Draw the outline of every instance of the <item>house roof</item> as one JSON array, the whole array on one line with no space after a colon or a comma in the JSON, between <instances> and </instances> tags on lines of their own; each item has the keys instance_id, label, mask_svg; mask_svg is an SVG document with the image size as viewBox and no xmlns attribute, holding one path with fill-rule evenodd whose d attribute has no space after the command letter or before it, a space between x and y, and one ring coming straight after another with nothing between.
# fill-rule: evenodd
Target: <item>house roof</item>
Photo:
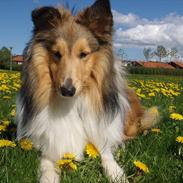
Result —
<instances>
[{"instance_id":1,"label":"house roof","mask_svg":"<svg viewBox=\"0 0 183 183\"><path fill-rule=\"evenodd\" d=\"M23 56L21 55L16 55L12 57L12 61L17 62L23 62Z\"/></svg>"},{"instance_id":2,"label":"house roof","mask_svg":"<svg viewBox=\"0 0 183 183\"><path fill-rule=\"evenodd\" d=\"M167 63L159 62L147 61L149 62L140 61L135 62L142 66L146 68L164 68L171 69L175 69L173 66Z\"/></svg>"},{"instance_id":3,"label":"house roof","mask_svg":"<svg viewBox=\"0 0 183 183\"><path fill-rule=\"evenodd\" d=\"M183 69L183 63L179 61L174 61L169 64L171 64L177 66L182 69Z\"/></svg>"}]
</instances>

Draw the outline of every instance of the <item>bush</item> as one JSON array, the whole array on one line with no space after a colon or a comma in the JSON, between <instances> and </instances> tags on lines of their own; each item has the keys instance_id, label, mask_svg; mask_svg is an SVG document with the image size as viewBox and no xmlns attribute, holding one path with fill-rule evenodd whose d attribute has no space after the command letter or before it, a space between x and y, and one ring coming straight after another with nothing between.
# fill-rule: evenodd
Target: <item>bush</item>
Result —
<instances>
[{"instance_id":1,"label":"bush","mask_svg":"<svg viewBox=\"0 0 183 183\"><path fill-rule=\"evenodd\" d=\"M13 71L21 71L22 69L22 65L19 65L15 63L13 63L12 68ZM9 65L5 65L1 64L0 67L0 69L5 70L10 70L10 66Z\"/></svg>"},{"instance_id":2,"label":"bush","mask_svg":"<svg viewBox=\"0 0 183 183\"><path fill-rule=\"evenodd\" d=\"M130 74L141 74L156 75L170 75L179 76L183 76L183 70L181 69L173 69L157 68L147 68L136 66L129 66L128 65L127 70Z\"/></svg>"}]
</instances>

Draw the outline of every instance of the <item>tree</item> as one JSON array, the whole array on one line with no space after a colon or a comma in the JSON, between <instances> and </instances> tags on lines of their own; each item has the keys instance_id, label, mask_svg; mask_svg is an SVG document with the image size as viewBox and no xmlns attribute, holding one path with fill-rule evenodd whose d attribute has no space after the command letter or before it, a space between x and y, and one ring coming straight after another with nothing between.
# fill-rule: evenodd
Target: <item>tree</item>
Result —
<instances>
[{"instance_id":1,"label":"tree","mask_svg":"<svg viewBox=\"0 0 183 183\"><path fill-rule=\"evenodd\" d=\"M127 59L127 55L124 49L120 48L118 51L118 55L121 59L122 60L126 60Z\"/></svg>"},{"instance_id":2,"label":"tree","mask_svg":"<svg viewBox=\"0 0 183 183\"><path fill-rule=\"evenodd\" d=\"M9 68L10 64L11 53L10 49L9 49L6 47L2 47L0 50L0 60L2 64L5 68Z\"/></svg>"},{"instance_id":3,"label":"tree","mask_svg":"<svg viewBox=\"0 0 183 183\"><path fill-rule=\"evenodd\" d=\"M171 48L170 52L167 54L170 56L170 60L171 62L172 58L178 57L177 56L178 51L177 48L173 47L175 48Z\"/></svg>"},{"instance_id":4,"label":"tree","mask_svg":"<svg viewBox=\"0 0 183 183\"><path fill-rule=\"evenodd\" d=\"M146 60L147 61L151 58L153 57L152 49L150 48L144 48L143 53Z\"/></svg>"},{"instance_id":5,"label":"tree","mask_svg":"<svg viewBox=\"0 0 183 183\"><path fill-rule=\"evenodd\" d=\"M158 58L159 57L161 63L162 59L162 58L167 57L168 54L166 48L164 46L160 45L156 47L158 48L157 49L154 53L154 56L155 54Z\"/></svg>"}]
</instances>

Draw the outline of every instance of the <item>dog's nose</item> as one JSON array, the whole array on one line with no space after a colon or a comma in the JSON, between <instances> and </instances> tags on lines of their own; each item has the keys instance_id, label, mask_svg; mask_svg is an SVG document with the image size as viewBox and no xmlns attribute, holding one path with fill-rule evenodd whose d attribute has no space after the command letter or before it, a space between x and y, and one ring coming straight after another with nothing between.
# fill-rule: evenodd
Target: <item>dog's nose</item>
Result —
<instances>
[{"instance_id":1,"label":"dog's nose","mask_svg":"<svg viewBox=\"0 0 183 183\"><path fill-rule=\"evenodd\" d=\"M60 88L60 91L63 97L64 96L70 97L74 96L75 92L76 92L76 88L74 87L72 83L72 79L70 78L69 78L65 80L64 85L63 84Z\"/></svg>"},{"instance_id":2,"label":"dog's nose","mask_svg":"<svg viewBox=\"0 0 183 183\"><path fill-rule=\"evenodd\" d=\"M74 96L76 90L75 87L73 87L67 88L63 86L59 89L61 90L61 94L64 96L70 97Z\"/></svg>"}]
</instances>

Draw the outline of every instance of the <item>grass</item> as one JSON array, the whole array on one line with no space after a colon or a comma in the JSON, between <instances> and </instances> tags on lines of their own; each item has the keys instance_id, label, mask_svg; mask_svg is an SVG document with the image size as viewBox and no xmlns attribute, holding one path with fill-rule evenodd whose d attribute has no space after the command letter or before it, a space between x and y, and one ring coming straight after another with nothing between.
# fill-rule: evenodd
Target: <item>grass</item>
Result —
<instances>
[{"instance_id":1,"label":"grass","mask_svg":"<svg viewBox=\"0 0 183 183\"><path fill-rule=\"evenodd\" d=\"M141 89L141 93L145 93L146 97L141 99L144 106L151 106L155 105L158 106L161 113L161 118L160 122L156 128L160 128L161 132L159 133L153 133L150 131L137 137L137 138L126 143L125 148L119 147L115 153L115 157L118 162L125 170L130 182L151 183L151 182L156 183L179 183L183 182L183 144L176 142L175 140L177 136L183 136L183 121L177 121L169 118L170 114L169 110L169 106L172 105L176 107L175 112L183 114L183 92L180 92L183 88L183 81L180 77L158 76L129 75L129 81L136 90L140 87ZM17 143L17 146L13 148L9 147L5 148L0 148L0 183L33 183L37 182L40 153L35 151L36 150L26 151L22 150ZM15 140L15 126L13 123L14 114L11 113L14 108L16 94L19 87L19 74L13 74L13 77L10 73L6 76L2 76L0 71L0 86L1 88L3 84L9 87L3 90L0 88L0 120L6 119L12 121L6 131L0 133L0 139L4 138L8 139ZM101 166L100 158L93 159L86 156L82 162L78 163L78 170L74 172L66 170L62 171L61 176L62 182L65 183L108 183L108 179L104 175ZM160 92L156 93L156 97L148 97L148 89L152 84L147 83L153 80L154 83L163 83L163 87L166 87L168 83L178 84L178 90L176 86L172 86L172 90L180 91L178 96L165 95ZM149 169L149 173L144 173L136 168L133 163L134 160L138 160L146 164ZM4 96L10 96L12 99L3 99ZM138 84L142 81L144 81L144 87ZM170 87L165 90L170 90Z\"/></svg>"}]
</instances>

